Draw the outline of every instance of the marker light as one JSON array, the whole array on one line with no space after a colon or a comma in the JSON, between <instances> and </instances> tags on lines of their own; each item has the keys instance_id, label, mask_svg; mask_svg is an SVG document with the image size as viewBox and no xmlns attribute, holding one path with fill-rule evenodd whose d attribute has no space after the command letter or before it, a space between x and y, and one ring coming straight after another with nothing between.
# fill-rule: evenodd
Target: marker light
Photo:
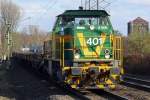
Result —
<instances>
[{"instance_id":1,"label":"marker light","mask_svg":"<svg viewBox=\"0 0 150 100\"><path fill-rule=\"evenodd\" d=\"M95 26L94 28L94 25L90 25L90 29L93 30L94 30Z\"/></svg>"},{"instance_id":2,"label":"marker light","mask_svg":"<svg viewBox=\"0 0 150 100\"><path fill-rule=\"evenodd\" d=\"M105 54L105 58L108 59L110 58L110 54Z\"/></svg>"},{"instance_id":3,"label":"marker light","mask_svg":"<svg viewBox=\"0 0 150 100\"><path fill-rule=\"evenodd\" d=\"M74 56L75 59L79 59L80 58L80 54L79 53L75 53Z\"/></svg>"},{"instance_id":4,"label":"marker light","mask_svg":"<svg viewBox=\"0 0 150 100\"><path fill-rule=\"evenodd\" d=\"M104 53L106 54L110 54L110 50L109 49L105 49Z\"/></svg>"}]
</instances>

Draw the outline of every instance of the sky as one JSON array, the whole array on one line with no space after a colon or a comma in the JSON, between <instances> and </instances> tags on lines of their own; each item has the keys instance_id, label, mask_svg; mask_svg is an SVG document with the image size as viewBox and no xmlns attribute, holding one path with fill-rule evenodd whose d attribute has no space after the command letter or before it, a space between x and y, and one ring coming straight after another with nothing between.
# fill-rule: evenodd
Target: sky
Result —
<instances>
[{"instance_id":1,"label":"sky","mask_svg":"<svg viewBox=\"0 0 150 100\"><path fill-rule=\"evenodd\" d=\"M19 26L19 30L20 30L29 25L38 25L42 30L47 31L51 31L56 19L56 16L60 14L66 10L69 10L78 9L78 8L81 4L81 0L11 0L19 6L21 7L22 17ZM106 9L111 16L110 17L114 29L118 30L125 35L127 34L127 22L131 21L138 17L140 17L148 21L150 21L150 12L149 14L150 6L150 0L105 0L112 3L111 4L109 7L106 8Z\"/></svg>"}]
</instances>

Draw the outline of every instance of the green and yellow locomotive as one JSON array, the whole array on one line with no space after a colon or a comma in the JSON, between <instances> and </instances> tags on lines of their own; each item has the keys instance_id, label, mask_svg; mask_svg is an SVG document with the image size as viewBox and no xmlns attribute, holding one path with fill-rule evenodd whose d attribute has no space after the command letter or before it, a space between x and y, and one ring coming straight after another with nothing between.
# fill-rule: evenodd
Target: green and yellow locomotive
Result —
<instances>
[{"instance_id":1,"label":"green and yellow locomotive","mask_svg":"<svg viewBox=\"0 0 150 100\"><path fill-rule=\"evenodd\" d=\"M48 41L51 46L49 49L49 53L47 54L49 59L48 73L58 81L61 82L65 83L69 85L73 88L101 88L99 89L109 88L113 89L120 80L123 73L123 68L122 64L123 62L122 37L114 34L113 28L109 19L109 15L106 11L102 10L68 10L63 13L57 16L57 19L55 24L53 30L52 36L50 41Z\"/></svg>"}]
</instances>

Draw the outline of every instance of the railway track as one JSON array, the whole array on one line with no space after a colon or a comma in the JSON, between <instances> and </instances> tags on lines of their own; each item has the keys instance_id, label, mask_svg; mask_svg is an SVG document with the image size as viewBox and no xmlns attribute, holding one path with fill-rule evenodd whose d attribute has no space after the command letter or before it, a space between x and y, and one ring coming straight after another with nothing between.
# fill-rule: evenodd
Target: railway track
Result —
<instances>
[{"instance_id":1,"label":"railway track","mask_svg":"<svg viewBox=\"0 0 150 100\"><path fill-rule=\"evenodd\" d=\"M85 91L84 89L84 91L80 91L73 89L72 89L69 87L61 83L55 82L57 81L52 80L47 76L50 76L45 73L41 72L40 72L36 70L35 69L30 67L29 69L29 66L31 65L27 65L23 64L24 66L23 65L24 69L25 69L30 72L35 74L36 75L41 79L42 79L50 84L51 84L55 85L53 86L56 87L62 91L66 94L67 94L67 96L66 100L71 100L67 98L70 96L72 98L74 99L72 100L104 100L106 99L89 91ZM59 97L56 99L61 100L63 99Z\"/></svg>"},{"instance_id":2,"label":"railway track","mask_svg":"<svg viewBox=\"0 0 150 100\"><path fill-rule=\"evenodd\" d=\"M81 100L107 100L105 98L100 95L98 95L94 93L90 92L92 91L87 90L83 90L77 91L79 90L73 90L73 92L75 92L80 95L83 96L85 96L83 97L88 99L82 99L81 97ZM70 91L70 90L69 89L69 91Z\"/></svg>"},{"instance_id":3,"label":"railway track","mask_svg":"<svg viewBox=\"0 0 150 100\"><path fill-rule=\"evenodd\" d=\"M124 97L107 91L99 91L99 94L97 90L97 93L92 91L86 90L78 90L72 89L67 86L63 85L59 85L61 84L56 82L57 81L50 80L47 74L39 72L39 71L34 70L34 68L31 68L30 65L27 65L23 64L24 66L24 70L25 68L28 72L29 70L29 73L32 73L36 75L41 79L49 83L54 85L54 87L56 87L61 90L66 94L67 94L67 99L68 97L69 96L75 99L76 100L76 99L79 100L104 100L108 99L113 100L126 100L128 99ZM30 70L29 68L30 66ZM95 89L94 91L96 91Z\"/></svg>"},{"instance_id":4,"label":"railway track","mask_svg":"<svg viewBox=\"0 0 150 100\"><path fill-rule=\"evenodd\" d=\"M106 98L112 100L109 98L107 98L107 96L111 96L112 99L114 96L114 100L150 100L150 83L149 81L136 78L130 77L125 77L123 83L117 86L116 90L112 90L104 91L105 95L106 94L105 96ZM98 94L101 92L97 91L95 92L94 90L94 92Z\"/></svg>"},{"instance_id":5,"label":"railway track","mask_svg":"<svg viewBox=\"0 0 150 100\"><path fill-rule=\"evenodd\" d=\"M14 60L10 69L6 71L4 75L1 75L0 88L0 100L60 100L65 99L70 100L74 100L73 97L69 96L69 95L58 88L51 83L51 84L44 80L36 74L34 72L32 73L26 68L22 67L22 64L21 66L16 63L16 59L15 62ZM7 99L2 99L5 98Z\"/></svg>"},{"instance_id":6,"label":"railway track","mask_svg":"<svg viewBox=\"0 0 150 100\"><path fill-rule=\"evenodd\" d=\"M150 93L143 91L133 88L122 85L118 85L116 89L117 90L105 90L107 91L103 90L105 91L99 90L92 90L92 92L93 92L104 97L106 100L150 100Z\"/></svg>"},{"instance_id":7,"label":"railway track","mask_svg":"<svg viewBox=\"0 0 150 100\"><path fill-rule=\"evenodd\" d=\"M80 98L78 99L85 100L150 100L150 93L143 91L133 88L125 86L119 85L116 90L101 90L97 89L87 90L80 91L76 90L72 90L70 89L66 91L68 91L73 94L74 94Z\"/></svg>"},{"instance_id":8,"label":"railway track","mask_svg":"<svg viewBox=\"0 0 150 100\"><path fill-rule=\"evenodd\" d=\"M135 98L140 94L138 91L138 93L131 93L131 91L130 89L128 89L127 90L125 89L129 87L123 87L120 89L115 90L117 91L108 91L94 90L90 91L92 90L82 90L80 91L69 88L63 85L59 85L61 84L59 83L56 82L56 84L53 80L54 87L56 87L65 93L63 94L66 94L66 97L63 97L66 98L68 100L127 100L131 98ZM32 69L30 69L30 71L28 67L27 70L33 73L34 73L33 71L35 71L35 74L36 75L40 78L45 81L47 81L47 82L52 84L52 80L49 80L49 77L46 76L48 75L44 75L44 77L42 72L42 74ZM60 97L54 97L56 96L52 97L51 95L50 99L53 100L61 100L62 98ZM150 99L147 99L149 95L148 96L144 96L144 100L150 100ZM129 96L129 94L132 94L132 96ZM132 92L134 91L136 90L132 90L133 91ZM147 93L142 93L145 94ZM137 97L140 98L142 97Z\"/></svg>"},{"instance_id":9,"label":"railway track","mask_svg":"<svg viewBox=\"0 0 150 100\"><path fill-rule=\"evenodd\" d=\"M25 70L27 72L32 74L30 75L32 75L37 78L39 79L37 80L42 80L43 83L47 83L48 84L46 88L46 85L45 88L46 90L50 90L49 95L50 93L49 97L44 97L48 99L45 100L63 100L61 99L68 100L77 100L75 99L79 100L82 99L86 100L90 100L89 99L82 95L81 95L78 93L74 91L74 92L66 88L51 80L50 81L48 76L47 78L47 74L40 72L31 67L31 65L23 63L19 61L19 63L17 60L18 66L20 66L23 68L19 68ZM36 100L34 99L27 99L30 100ZM40 83L36 83L34 84L38 84ZM52 93L55 92L55 94Z\"/></svg>"},{"instance_id":10,"label":"railway track","mask_svg":"<svg viewBox=\"0 0 150 100\"><path fill-rule=\"evenodd\" d=\"M139 79L146 80L150 81L150 76L146 75L148 76L143 76L130 74L125 74L124 76L135 78Z\"/></svg>"},{"instance_id":11,"label":"railway track","mask_svg":"<svg viewBox=\"0 0 150 100\"><path fill-rule=\"evenodd\" d=\"M118 85L115 91L113 90L109 90L109 92L110 92L116 95L116 94L122 97L125 97L125 99L130 100L150 100L150 93L149 92L140 90L136 88L126 86L122 85ZM123 99L118 99L121 100Z\"/></svg>"},{"instance_id":12,"label":"railway track","mask_svg":"<svg viewBox=\"0 0 150 100\"><path fill-rule=\"evenodd\" d=\"M123 80L124 78L124 80L122 84L128 86L140 89L141 90L147 91L150 92L150 81L144 80L137 78L126 76L124 76Z\"/></svg>"},{"instance_id":13,"label":"railway track","mask_svg":"<svg viewBox=\"0 0 150 100\"><path fill-rule=\"evenodd\" d=\"M128 99L127 97L123 95L119 95L119 94L108 91L104 91L96 89L91 90L93 91L89 90L81 90L71 89L71 88L64 85L60 85L60 83L58 83L55 81L53 81L53 82L55 85L55 86L59 88L65 92L69 95L78 100L128 100ZM48 80L47 74L46 76L46 80L50 82L52 82L52 81L53 80ZM42 76L43 78L43 73Z\"/></svg>"},{"instance_id":14,"label":"railway track","mask_svg":"<svg viewBox=\"0 0 150 100\"><path fill-rule=\"evenodd\" d=\"M100 95L106 99L107 100L128 100L128 98L122 95L117 94L110 91L105 90L101 90L95 89L97 90L89 90L92 92L98 95Z\"/></svg>"},{"instance_id":15,"label":"railway track","mask_svg":"<svg viewBox=\"0 0 150 100\"><path fill-rule=\"evenodd\" d=\"M64 86L60 87L64 89L64 90L69 92L70 93L79 97L79 99L84 100L129 100L129 98L127 96L123 95L121 95L112 91L105 90L95 89L89 89L77 90L69 88L63 87Z\"/></svg>"},{"instance_id":16,"label":"railway track","mask_svg":"<svg viewBox=\"0 0 150 100\"><path fill-rule=\"evenodd\" d=\"M129 99L125 96L120 95L109 91L104 91L105 95L106 93L108 97L106 98L108 99L112 99L109 97L111 97L115 100L127 100Z\"/></svg>"},{"instance_id":17,"label":"railway track","mask_svg":"<svg viewBox=\"0 0 150 100\"><path fill-rule=\"evenodd\" d=\"M40 74L42 73L38 73L42 78L43 76L44 75L44 78L45 80L49 82L55 84L53 85L57 87L69 95L75 99L73 100L106 100L106 98L102 97L104 96L98 95L97 94L90 92L92 91L86 90L79 90L73 89L61 83L59 83L53 80L49 80L49 77L46 77L49 75Z\"/></svg>"}]
</instances>

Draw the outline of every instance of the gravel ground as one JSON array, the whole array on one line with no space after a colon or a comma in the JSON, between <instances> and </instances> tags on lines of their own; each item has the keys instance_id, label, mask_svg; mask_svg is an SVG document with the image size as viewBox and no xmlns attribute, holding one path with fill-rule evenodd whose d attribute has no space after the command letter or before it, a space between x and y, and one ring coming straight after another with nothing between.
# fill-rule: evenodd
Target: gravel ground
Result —
<instances>
[{"instance_id":1,"label":"gravel ground","mask_svg":"<svg viewBox=\"0 0 150 100\"><path fill-rule=\"evenodd\" d=\"M0 67L0 100L74 100L73 97L68 96L68 95L59 89L57 88L52 84L44 80L39 78L35 73L32 73L28 71L20 66L14 61L13 60L12 66L10 70L6 70L6 64L2 64Z\"/></svg>"}]
</instances>

